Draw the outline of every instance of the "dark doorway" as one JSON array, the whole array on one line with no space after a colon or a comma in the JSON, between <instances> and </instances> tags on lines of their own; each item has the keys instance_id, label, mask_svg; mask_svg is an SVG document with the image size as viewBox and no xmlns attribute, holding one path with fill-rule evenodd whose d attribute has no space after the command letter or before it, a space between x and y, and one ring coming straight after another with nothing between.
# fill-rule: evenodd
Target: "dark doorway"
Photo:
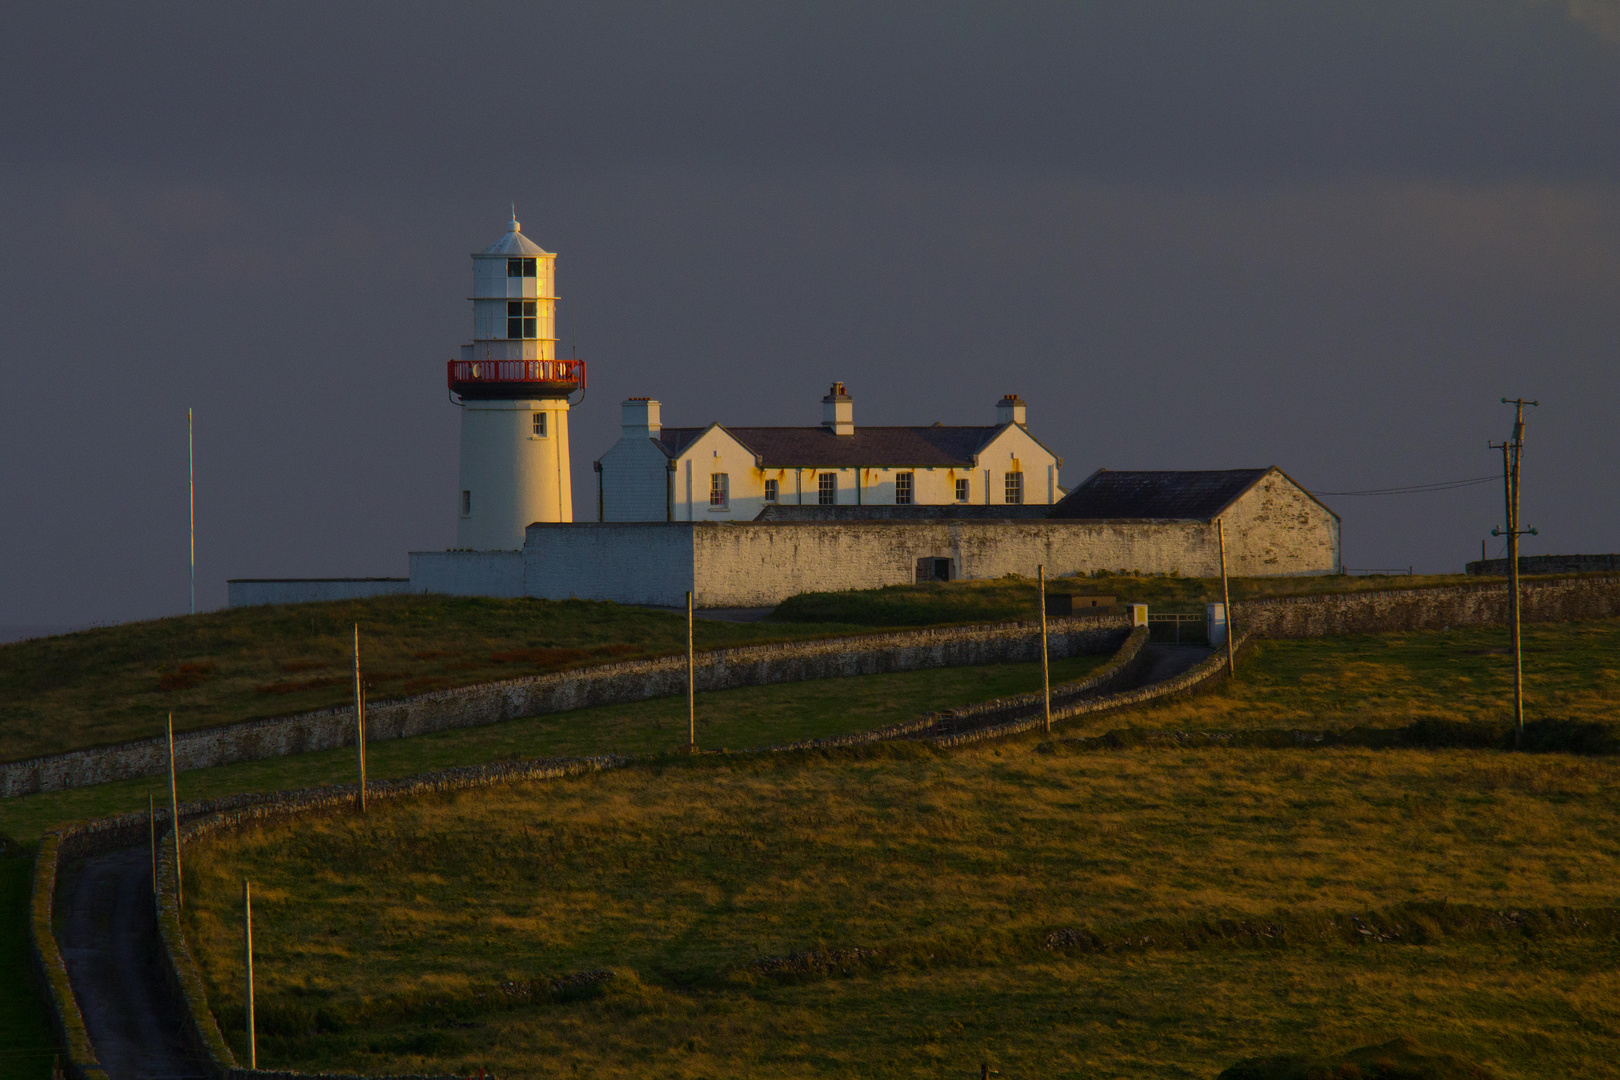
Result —
<instances>
[{"instance_id":1,"label":"dark doorway","mask_svg":"<svg viewBox=\"0 0 1620 1080\"><path fill-rule=\"evenodd\" d=\"M916 583L924 583L937 581L946 582L951 580L951 560L947 558L926 557L917 560L916 567Z\"/></svg>"}]
</instances>

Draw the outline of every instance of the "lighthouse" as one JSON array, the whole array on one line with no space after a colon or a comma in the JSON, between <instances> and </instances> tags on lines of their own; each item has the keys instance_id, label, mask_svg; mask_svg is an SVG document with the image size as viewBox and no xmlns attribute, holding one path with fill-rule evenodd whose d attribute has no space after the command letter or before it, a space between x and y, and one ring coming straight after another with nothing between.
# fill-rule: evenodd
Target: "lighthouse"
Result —
<instances>
[{"instance_id":1,"label":"lighthouse","mask_svg":"<svg viewBox=\"0 0 1620 1080\"><path fill-rule=\"evenodd\" d=\"M586 385L585 362L556 357L555 310L555 257L524 236L514 213L505 236L473 256L474 338L448 366L447 377L451 400L461 408L457 548L479 550L522 549L528 524L538 522L569 522L573 520L568 435L569 396Z\"/></svg>"}]
</instances>

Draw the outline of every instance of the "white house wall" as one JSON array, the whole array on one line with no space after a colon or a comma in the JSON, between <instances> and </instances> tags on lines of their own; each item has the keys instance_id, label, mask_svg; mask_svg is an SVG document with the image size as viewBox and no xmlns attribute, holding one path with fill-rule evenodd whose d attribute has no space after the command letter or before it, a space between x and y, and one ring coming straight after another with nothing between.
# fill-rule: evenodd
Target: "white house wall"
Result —
<instances>
[{"instance_id":1,"label":"white house wall","mask_svg":"<svg viewBox=\"0 0 1620 1080\"><path fill-rule=\"evenodd\" d=\"M1056 459L1023 428L1016 425L1009 425L981 450L978 456L977 483L973 485L974 496L969 501L993 505L1005 503L1005 473L1020 472L1024 475L1024 504L1053 504L1061 498L1058 483L1058 467Z\"/></svg>"}]
</instances>

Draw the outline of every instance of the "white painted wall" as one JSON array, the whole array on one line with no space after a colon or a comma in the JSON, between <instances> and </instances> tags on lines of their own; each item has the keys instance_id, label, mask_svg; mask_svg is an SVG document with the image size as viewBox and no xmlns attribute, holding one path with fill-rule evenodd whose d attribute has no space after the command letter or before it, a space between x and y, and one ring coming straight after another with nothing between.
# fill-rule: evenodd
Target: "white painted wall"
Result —
<instances>
[{"instance_id":1,"label":"white painted wall","mask_svg":"<svg viewBox=\"0 0 1620 1080\"><path fill-rule=\"evenodd\" d=\"M229 607L345 600L411 592L411 580L404 578L343 578L339 579L235 579L227 581Z\"/></svg>"},{"instance_id":2,"label":"white painted wall","mask_svg":"<svg viewBox=\"0 0 1620 1080\"><path fill-rule=\"evenodd\" d=\"M413 552L409 555L410 574L409 592L511 598L525 596L525 561L523 551L451 551Z\"/></svg>"},{"instance_id":3,"label":"white painted wall","mask_svg":"<svg viewBox=\"0 0 1620 1080\"><path fill-rule=\"evenodd\" d=\"M525 527L534 522L570 522L573 516L568 438L568 403L564 397L513 401L465 401L462 406L459 490L457 494L457 547L476 550L517 550L523 546ZM546 414L545 436L534 435L533 418L536 413ZM462 492L470 492L471 512L462 515Z\"/></svg>"},{"instance_id":4,"label":"white painted wall","mask_svg":"<svg viewBox=\"0 0 1620 1080\"><path fill-rule=\"evenodd\" d=\"M530 527L524 555L526 594L545 599L589 598L635 604L682 606L693 582L692 525L659 522L555 525L539 524Z\"/></svg>"},{"instance_id":5,"label":"white painted wall","mask_svg":"<svg viewBox=\"0 0 1620 1080\"><path fill-rule=\"evenodd\" d=\"M1286 576L1337 573L1341 567L1339 520L1332 512L1308 494L1279 469L1273 468L1223 513L1229 550L1228 571L1234 576Z\"/></svg>"}]
</instances>

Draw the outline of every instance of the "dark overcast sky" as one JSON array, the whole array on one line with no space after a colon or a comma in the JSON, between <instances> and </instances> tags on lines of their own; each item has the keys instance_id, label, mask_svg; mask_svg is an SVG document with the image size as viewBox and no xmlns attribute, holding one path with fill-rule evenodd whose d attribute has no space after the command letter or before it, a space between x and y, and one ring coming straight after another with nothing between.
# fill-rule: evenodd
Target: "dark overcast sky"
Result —
<instances>
[{"instance_id":1,"label":"dark overcast sky","mask_svg":"<svg viewBox=\"0 0 1620 1080\"><path fill-rule=\"evenodd\" d=\"M591 364L591 389L572 419L577 514L592 516L594 460L617 438L617 402L632 393L660 398L667 423L814 424L829 380L849 383L859 423L988 423L1003 391L1028 399L1031 428L1063 456L1070 486L1097 468L1282 467L1310 488L1336 492L1489 475L1512 416L1501 396L1534 397L1523 483L1531 552L1620 551L1620 2L1177 3L1057 4L42 4L9 8L0 45L0 462L0 624L82 624L186 610L185 408L197 409L199 607L222 606L227 576L403 575L407 552L454 542L458 411L444 397L443 362L470 333L470 253L498 238L513 200L529 236L559 255L560 326ZM1326 499L1343 517L1346 564L1457 571L1501 516L1499 487L1488 485L1438 495Z\"/></svg>"}]
</instances>

